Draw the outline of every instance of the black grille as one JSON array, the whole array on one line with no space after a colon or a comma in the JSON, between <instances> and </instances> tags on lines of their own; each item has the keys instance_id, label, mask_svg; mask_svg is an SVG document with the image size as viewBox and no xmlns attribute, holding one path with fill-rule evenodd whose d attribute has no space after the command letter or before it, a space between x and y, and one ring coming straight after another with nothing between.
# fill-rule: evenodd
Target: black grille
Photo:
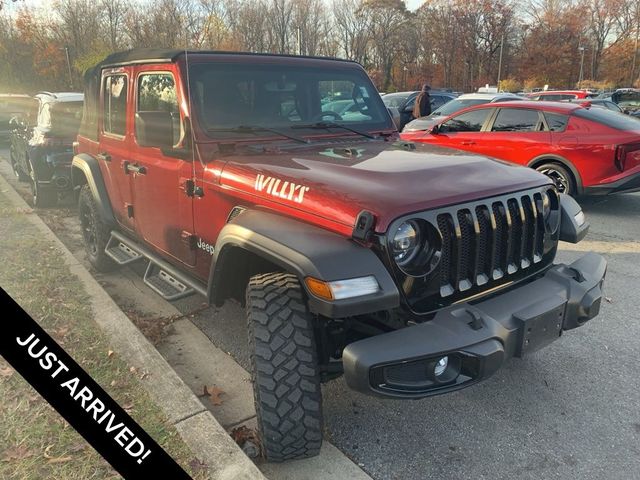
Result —
<instances>
[{"instance_id":1,"label":"black grille","mask_svg":"<svg viewBox=\"0 0 640 480\"><path fill-rule=\"evenodd\" d=\"M544 232L544 225L539 210L541 206L541 194L536 192L479 205L474 208L461 208L450 213L437 214L437 226L442 238L442 256L440 266L440 292L443 297L468 290L475 286L481 286L492 280L498 280L524 270L531 268L542 260Z\"/></svg>"}]
</instances>

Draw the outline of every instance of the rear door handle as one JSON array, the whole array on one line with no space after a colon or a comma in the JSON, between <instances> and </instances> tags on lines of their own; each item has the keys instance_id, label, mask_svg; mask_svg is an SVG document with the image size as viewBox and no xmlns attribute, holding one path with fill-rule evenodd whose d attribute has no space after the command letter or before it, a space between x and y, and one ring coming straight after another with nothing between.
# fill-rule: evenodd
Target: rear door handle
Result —
<instances>
[{"instance_id":1,"label":"rear door handle","mask_svg":"<svg viewBox=\"0 0 640 480\"><path fill-rule=\"evenodd\" d=\"M131 164L130 162L126 161L125 160L124 165L125 174L129 174L127 173L132 172L135 174L140 175L144 175L148 172L147 171L146 167L138 165L139 164Z\"/></svg>"},{"instance_id":2,"label":"rear door handle","mask_svg":"<svg viewBox=\"0 0 640 480\"><path fill-rule=\"evenodd\" d=\"M111 161L111 157L108 153L104 152L103 152L96 154L96 158L99 160L106 161L104 162L109 162Z\"/></svg>"}]
</instances>

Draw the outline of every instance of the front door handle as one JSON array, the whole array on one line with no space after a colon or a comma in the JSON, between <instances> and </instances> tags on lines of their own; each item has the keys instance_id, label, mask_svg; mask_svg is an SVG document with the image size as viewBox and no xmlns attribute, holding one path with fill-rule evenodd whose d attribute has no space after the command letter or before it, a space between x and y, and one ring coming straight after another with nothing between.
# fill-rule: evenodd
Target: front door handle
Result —
<instances>
[{"instance_id":1,"label":"front door handle","mask_svg":"<svg viewBox=\"0 0 640 480\"><path fill-rule=\"evenodd\" d=\"M148 172L147 171L146 167L138 165L139 164L133 164L125 160L124 165L125 174L129 174L127 173L132 172L135 174L140 175L144 175Z\"/></svg>"},{"instance_id":2,"label":"front door handle","mask_svg":"<svg viewBox=\"0 0 640 480\"><path fill-rule=\"evenodd\" d=\"M477 143L473 141L464 141L460 143L462 144L460 145L474 145Z\"/></svg>"}]
</instances>

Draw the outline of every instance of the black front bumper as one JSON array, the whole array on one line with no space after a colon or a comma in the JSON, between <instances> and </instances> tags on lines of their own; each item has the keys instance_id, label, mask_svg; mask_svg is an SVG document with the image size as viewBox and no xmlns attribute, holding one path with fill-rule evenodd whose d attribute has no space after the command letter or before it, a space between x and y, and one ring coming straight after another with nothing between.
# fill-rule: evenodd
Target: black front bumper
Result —
<instances>
[{"instance_id":1,"label":"black front bumper","mask_svg":"<svg viewBox=\"0 0 640 480\"><path fill-rule=\"evenodd\" d=\"M347 346L343 353L343 363L346 382L351 388L364 393L401 398L419 398L448 392L469 386L490 376L510 357L519 357L543 347L560 337L563 331L579 327L598 314L602 296L602 288L607 266L606 261L599 255L590 252L570 265L554 265L543 277L477 304L457 304L442 310L428 322L358 341ZM437 377L433 372L437 361L446 355L448 363L445 372Z\"/></svg>"}]
</instances>

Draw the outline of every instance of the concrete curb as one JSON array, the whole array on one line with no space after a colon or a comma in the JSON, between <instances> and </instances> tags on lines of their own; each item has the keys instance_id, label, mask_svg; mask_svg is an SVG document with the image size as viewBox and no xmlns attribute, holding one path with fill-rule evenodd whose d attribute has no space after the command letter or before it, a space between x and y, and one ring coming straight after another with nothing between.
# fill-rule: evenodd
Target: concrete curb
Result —
<instances>
[{"instance_id":1,"label":"concrete curb","mask_svg":"<svg viewBox=\"0 0 640 480\"><path fill-rule=\"evenodd\" d=\"M42 234L43 238L60 251L71 272L79 278L89 296L95 319L108 336L115 350L132 365L148 374L141 383L178 431L185 442L196 456L209 466L209 473L212 480L251 479L266 479L253 462L249 459L154 347L121 310L85 267L81 265L67 248L38 216L34 214L25 216ZM0 175L0 188L7 193L11 203L17 208L30 210L31 208L4 178Z\"/></svg>"}]
</instances>

